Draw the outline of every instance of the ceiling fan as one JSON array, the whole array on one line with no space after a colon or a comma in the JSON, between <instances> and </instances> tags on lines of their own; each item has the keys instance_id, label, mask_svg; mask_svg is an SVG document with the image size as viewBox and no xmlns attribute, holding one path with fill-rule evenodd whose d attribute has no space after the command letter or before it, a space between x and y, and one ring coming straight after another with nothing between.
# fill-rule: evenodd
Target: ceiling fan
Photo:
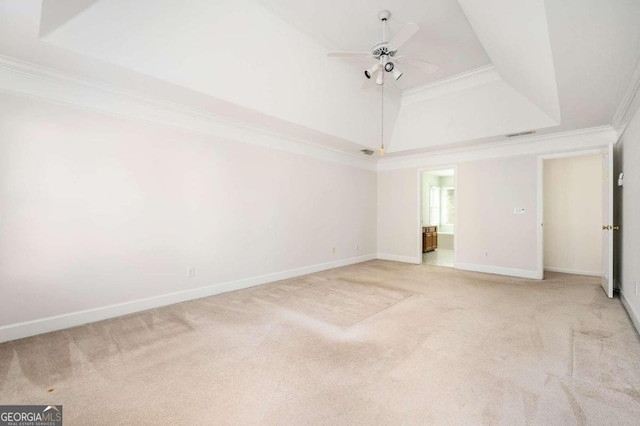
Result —
<instances>
[{"instance_id":1,"label":"ceiling fan","mask_svg":"<svg viewBox=\"0 0 640 426\"><path fill-rule=\"evenodd\" d=\"M404 74L396 66L394 62L414 66L426 73L433 73L438 70L438 66L418 58L414 58L398 55L398 49L414 36L419 29L418 25L414 23L407 23L391 40L387 41L386 36L386 24L392 13L387 10L383 10L378 13L378 18L382 23L382 41L374 45L371 52L343 51L336 51L328 52L328 57L357 58L370 58L377 61L363 72L367 79L366 84L375 76L375 82L379 85L384 84L384 79L385 72L390 73L396 81Z\"/></svg>"}]
</instances>

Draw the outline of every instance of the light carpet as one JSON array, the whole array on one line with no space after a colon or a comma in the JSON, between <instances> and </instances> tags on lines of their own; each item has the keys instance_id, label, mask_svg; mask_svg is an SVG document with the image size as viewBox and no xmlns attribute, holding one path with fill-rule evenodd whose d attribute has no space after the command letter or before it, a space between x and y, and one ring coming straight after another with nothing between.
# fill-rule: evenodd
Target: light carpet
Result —
<instances>
[{"instance_id":1,"label":"light carpet","mask_svg":"<svg viewBox=\"0 0 640 426\"><path fill-rule=\"evenodd\" d=\"M64 404L65 425L180 424L262 425L267 424L503 424L507 425L638 424L640 417L640 340L619 300L607 300L596 278L550 273L545 281L510 278L426 265L410 265L384 261L369 262L157 309L0 345L0 404Z\"/></svg>"}]
</instances>

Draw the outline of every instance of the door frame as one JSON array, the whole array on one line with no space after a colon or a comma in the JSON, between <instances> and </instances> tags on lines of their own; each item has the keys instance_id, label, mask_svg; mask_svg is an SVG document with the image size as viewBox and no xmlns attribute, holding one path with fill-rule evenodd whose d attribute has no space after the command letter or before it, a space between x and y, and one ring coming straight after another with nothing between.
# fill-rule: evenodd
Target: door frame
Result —
<instances>
[{"instance_id":1,"label":"door frame","mask_svg":"<svg viewBox=\"0 0 640 426\"><path fill-rule=\"evenodd\" d=\"M457 263L458 231L458 171L457 164L452 165L432 166L417 168L418 192L417 197L418 201L417 206L417 224L416 231L418 236L417 240L416 255L417 264L422 264L422 226L422 207L423 203L422 178L423 173L426 172L450 169L454 169L454 180L455 198L454 202L456 213L454 224L454 255L453 268L455 269Z\"/></svg>"},{"instance_id":2,"label":"door frame","mask_svg":"<svg viewBox=\"0 0 640 426\"><path fill-rule=\"evenodd\" d=\"M608 145L598 148L570 150L552 154L539 155L537 161L537 226L537 263L536 278L541 280L544 279L544 231L543 227L544 215L544 160L585 156L603 154L608 154L614 143L609 143Z\"/></svg>"}]
</instances>

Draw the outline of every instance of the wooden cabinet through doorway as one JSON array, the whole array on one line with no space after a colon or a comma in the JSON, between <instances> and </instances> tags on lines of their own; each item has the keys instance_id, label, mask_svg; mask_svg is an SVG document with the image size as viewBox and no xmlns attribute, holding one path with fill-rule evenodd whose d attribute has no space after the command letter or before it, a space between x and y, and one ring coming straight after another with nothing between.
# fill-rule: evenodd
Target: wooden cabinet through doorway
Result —
<instances>
[{"instance_id":1,"label":"wooden cabinet through doorway","mask_svg":"<svg viewBox=\"0 0 640 426\"><path fill-rule=\"evenodd\" d=\"M422 247L423 253L435 250L437 247L437 226L431 226L427 227L422 227L422 241L423 239Z\"/></svg>"}]
</instances>

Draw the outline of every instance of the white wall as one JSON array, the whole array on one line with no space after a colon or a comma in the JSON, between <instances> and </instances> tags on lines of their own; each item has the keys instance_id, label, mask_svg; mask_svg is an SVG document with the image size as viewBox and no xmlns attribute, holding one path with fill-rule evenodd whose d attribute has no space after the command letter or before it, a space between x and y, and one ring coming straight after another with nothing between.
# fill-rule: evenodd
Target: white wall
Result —
<instances>
[{"instance_id":1,"label":"white wall","mask_svg":"<svg viewBox=\"0 0 640 426\"><path fill-rule=\"evenodd\" d=\"M544 165L544 265L545 270L579 274L602 275L602 181L602 155L591 155L545 160Z\"/></svg>"},{"instance_id":2,"label":"white wall","mask_svg":"<svg viewBox=\"0 0 640 426\"><path fill-rule=\"evenodd\" d=\"M640 215L640 171L639 167L640 161L640 113L636 111L621 139L616 145L616 173L624 172L624 186L616 189L616 212L619 220L616 224L620 226L620 231L616 242L618 250L615 254L616 264L618 272L617 279L623 301L638 330L640 331L640 298L638 285L640 285Z\"/></svg>"},{"instance_id":3,"label":"white wall","mask_svg":"<svg viewBox=\"0 0 640 426\"><path fill-rule=\"evenodd\" d=\"M537 156L525 156L459 163L457 171L457 228L456 267L463 269L482 270L513 275L534 276L536 268L536 202ZM392 259L419 262L417 257L418 237L418 168L382 171L378 172L378 252ZM528 213L524 215L513 215L514 207L525 207Z\"/></svg>"},{"instance_id":4,"label":"white wall","mask_svg":"<svg viewBox=\"0 0 640 426\"><path fill-rule=\"evenodd\" d=\"M400 170L378 172L377 234L378 238L377 245L379 258L415 263L421 263L421 248L418 253L418 245L421 240L419 222L420 208L418 190L419 175L417 169L404 169Z\"/></svg>"},{"instance_id":5,"label":"white wall","mask_svg":"<svg viewBox=\"0 0 640 426\"><path fill-rule=\"evenodd\" d=\"M456 192L458 207L456 259L456 268L534 278L538 278L537 267L537 160L538 156L562 152L605 148L616 139L616 131L609 127L520 139L502 144L424 154L401 158L387 157L378 163L378 251L388 258L420 263L421 250L417 240L420 217L417 187L419 170L426 168L436 170L458 165L458 175ZM523 215L512 215L515 207L524 207L527 213ZM463 237L465 226L470 232L469 237Z\"/></svg>"},{"instance_id":6,"label":"white wall","mask_svg":"<svg viewBox=\"0 0 640 426\"><path fill-rule=\"evenodd\" d=\"M536 236L536 226L537 156L523 156L462 163L458 164L457 195L457 266L463 269L484 270L488 266L494 268L493 272L524 276L534 276L536 268L537 245ZM525 214L519 215L514 214L514 208L525 208Z\"/></svg>"},{"instance_id":7,"label":"white wall","mask_svg":"<svg viewBox=\"0 0 640 426\"><path fill-rule=\"evenodd\" d=\"M18 323L206 287L301 268L361 260L363 255L375 256L376 248L376 172L263 147L188 132L141 121L123 119L24 97L0 94L0 292L1 296L0 331ZM186 278L187 267L195 266L195 278Z\"/></svg>"}]
</instances>

